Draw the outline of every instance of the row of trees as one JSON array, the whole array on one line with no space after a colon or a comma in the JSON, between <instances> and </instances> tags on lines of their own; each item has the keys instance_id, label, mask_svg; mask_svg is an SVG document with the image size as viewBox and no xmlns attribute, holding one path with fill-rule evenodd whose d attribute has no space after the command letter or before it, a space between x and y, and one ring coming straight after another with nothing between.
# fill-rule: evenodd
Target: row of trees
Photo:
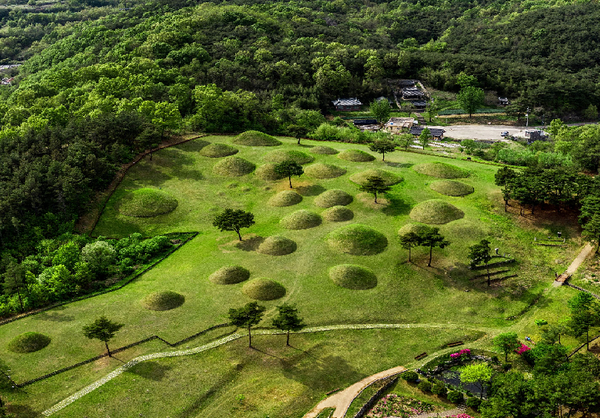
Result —
<instances>
[{"instance_id":1,"label":"row of trees","mask_svg":"<svg viewBox=\"0 0 600 418\"><path fill-rule=\"evenodd\" d=\"M251 330L252 326L257 325L263 318L266 308L256 302L251 302L240 308L231 308L228 313L228 317L230 324L238 327L245 327L248 331L249 347L252 347L252 339ZM108 343L113 339L115 335L124 325L113 321L102 315L93 322L84 326L83 333L88 339L96 339L104 343L108 356L112 356ZM302 319L298 314L298 310L293 306L288 304L283 304L277 307L278 314L272 320L272 326L282 331L286 332L286 345L290 346L290 333L299 331L303 329L305 325Z\"/></svg>"}]
</instances>

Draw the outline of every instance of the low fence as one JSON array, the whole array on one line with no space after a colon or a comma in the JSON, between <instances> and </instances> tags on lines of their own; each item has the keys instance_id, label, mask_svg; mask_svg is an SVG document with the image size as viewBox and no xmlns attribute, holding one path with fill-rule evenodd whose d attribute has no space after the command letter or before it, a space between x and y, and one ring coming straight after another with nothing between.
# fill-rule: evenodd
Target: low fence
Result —
<instances>
[{"instance_id":1,"label":"low fence","mask_svg":"<svg viewBox=\"0 0 600 418\"><path fill-rule=\"evenodd\" d=\"M171 343L156 335L151 336L119 348L112 350L111 353L114 354L121 352L139 345L155 340L159 340L171 347L175 347L216 329L223 328L231 325L228 323L223 323L211 327L178 341L174 343ZM71 370L80 367L108 356L108 353L107 353L83 361L61 369L56 370L52 372L24 382L16 384L16 387L21 388Z\"/></svg>"}]
</instances>

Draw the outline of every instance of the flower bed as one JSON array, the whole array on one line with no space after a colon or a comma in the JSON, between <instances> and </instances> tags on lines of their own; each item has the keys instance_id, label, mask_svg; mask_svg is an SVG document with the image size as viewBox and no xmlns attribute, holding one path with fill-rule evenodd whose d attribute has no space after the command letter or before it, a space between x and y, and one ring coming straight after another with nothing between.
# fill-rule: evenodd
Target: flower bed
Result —
<instances>
[{"instance_id":1,"label":"flower bed","mask_svg":"<svg viewBox=\"0 0 600 418\"><path fill-rule=\"evenodd\" d=\"M521 343L521 345L518 349L514 350L518 355L520 355L532 349L526 345Z\"/></svg>"},{"instance_id":2,"label":"flower bed","mask_svg":"<svg viewBox=\"0 0 600 418\"><path fill-rule=\"evenodd\" d=\"M453 359L457 359L470 357L471 353L471 350L469 349L462 349L458 352L450 354L450 358Z\"/></svg>"},{"instance_id":3,"label":"flower bed","mask_svg":"<svg viewBox=\"0 0 600 418\"><path fill-rule=\"evenodd\" d=\"M452 415L444 417L446 418L474 418L470 416L470 415L462 413L463 414Z\"/></svg>"},{"instance_id":4,"label":"flower bed","mask_svg":"<svg viewBox=\"0 0 600 418\"><path fill-rule=\"evenodd\" d=\"M381 399L368 413L365 417L372 418L381 418L391 416L403 418L408 418L414 415L418 415L435 411L434 410L434 405L426 402L411 398L394 394L388 394Z\"/></svg>"}]
</instances>

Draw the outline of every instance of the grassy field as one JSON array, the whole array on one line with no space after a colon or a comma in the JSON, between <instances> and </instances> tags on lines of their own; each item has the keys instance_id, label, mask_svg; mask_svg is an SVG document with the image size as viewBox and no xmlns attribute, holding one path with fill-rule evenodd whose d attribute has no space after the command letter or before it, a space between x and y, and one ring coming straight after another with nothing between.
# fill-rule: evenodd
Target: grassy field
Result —
<instances>
[{"instance_id":1,"label":"grassy field","mask_svg":"<svg viewBox=\"0 0 600 418\"><path fill-rule=\"evenodd\" d=\"M42 332L53 340L43 351L21 355L6 350L6 344L0 345L0 357L11 366L14 380L23 381L102 353L102 343L84 338L80 328L101 313L125 325L111 344L116 348L155 334L173 342L216 324L225 322L228 309L252 301L241 291L246 282L220 286L207 278L226 265L238 265L250 270L250 279L268 278L284 286L286 295L279 299L261 303L269 308L261 325L268 326L278 303L295 303L308 325L370 323L451 323L474 327L507 328L516 324L504 318L521 313L553 281L555 271L563 271L579 249L578 232L569 219L540 216L534 219L504 213L499 190L492 182L497 167L412 153L396 152L370 162L350 162L333 155L311 155L311 147L324 144L306 140L301 147L291 138L280 138L284 145L273 147L251 147L232 144L230 136L207 137L155 153L152 161L146 159L132 168L109 202L94 234L120 238L136 231L146 235L182 231L200 231L198 236L162 263L121 290L71 304L0 326L0 340L7 342L23 332ZM239 150L234 156L260 167L273 160L273 150L297 150L315 158L310 164L330 164L345 170L345 174L324 180L304 175L291 181L303 200L292 206L272 206L267 203L274 195L289 188L287 179L267 182L252 174L232 178L214 173L213 167L224 159L203 156L200 151L210 143L225 143ZM400 248L396 231L412 221L410 211L418 204L431 199L443 200L464 213L463 218L438 226L452 245L435 253L431 269L427 267L428 250L413 249L413 264L406 263L407 253ZM8 395L19 402L26 400L39 411L116 367L113 360L61 375L29 387L26 393ZM476 274L467 268L468 247L484 237L495 247L517 259L517 264L508 268L519 275L489 289L481 280L470 280ZM322 221L317 227L291 230L279 221L300 209L321 215L326 209L314 203L322 192L334 189L343 190L355 199L345 207L353 211L353 220L341 222ZM328 242L338 228L359 223L383 234L388 243L384 250L369 256L348 254ZM125 216L119 212L121 201L139 188L156 188L176 198L178 207L168 214L145 218ZM432 162L445 162L467 171L470 176L457 180L474 188L474 193L461 197L445 196L428 187L440 179L416 172L414 166ZM376 206L349 177L371 169L385 170L403 179ZM252 211L257 224L243 232L244 245L238 245L235 233L219 231L211 225L214 215L227 207ZM337 286L330 278L329 270L336 265L355 264L374 272L377 286L358 290ZM163 291L177 292L185 297L185 303L174 310L150 311L141 303L148 294ZM286 256L272 256L255 251L266 237L281 236L296 242L297 249ZM534 245L534 237L559 231L569 239L567 247L543 247ZM563 309L567 291L559 290L540 302L548 305L549 317ZM124 352L123 360L145 353L167 350L155 342ZM380 362L389 360L378 355L368 357L373 366L357 367L361 376L387 368ZM340 151L367 148L356 144L327 144ZM434 333L416 342L424 346L437 338ZM275 406L258 409L281 417ZM222 374L232 372L223 365L214 365ZM321 388L312 392L315 399L327 391ZM189 406L173 404L173 411ZM293 410L306 409L313 400ZM149 379L159 388L163 381ZM353 374L339 385L352 382ZM257 382L248 371L248 382ZM233 408L232 398L223 404ZM527 324L522 330L534 334ZM91 405L87 399L75 404ZM187 359L169 360L186 364Z\"/></svg>"}]
</instances>

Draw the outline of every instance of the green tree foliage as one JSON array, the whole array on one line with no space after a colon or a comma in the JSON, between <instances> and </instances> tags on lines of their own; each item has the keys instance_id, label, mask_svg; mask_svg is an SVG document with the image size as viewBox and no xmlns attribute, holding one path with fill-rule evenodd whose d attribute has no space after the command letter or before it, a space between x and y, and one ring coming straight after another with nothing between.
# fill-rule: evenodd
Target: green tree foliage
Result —
<instances>
[{"instance_id":1,"label":"green tree foliage","mask_svg":"<svg viewBox=\"0 0 600 418\"><path fill-rule=\"evenodd\" d=\"M395 144L392 142L388 140L378 140L369 145L369 149L374 152L376 152L382 154L382 161L385 161L385 155L386 153L390 153L395 151Z\"/></svg>"},{"instance_id":2,"label":"green tree foliage","mask_svg":"<svg viewBox=\"0 0 600 418\"><path fill-rule=\"evenodd\" d=\"M302 166L294 161L288 160L275 165L274 170L277 174L282 175L280 176L288 177L290 189L293 188L291 178L293 176L301 176L304 172Z\"/></svg>"},{"instance_id":3,"label":"green tree foliage","mask_svg":"<svg viewBox=\"0 0 600 418\"><path fill-rule=\"evenodd\" d=\"M428 144L429 143L431 138L431 133L428 127L424 128L419 136L418 140L421 145L423 150L425 150L425 148Z\"/></svg>"},{"instance_id":4,"label":"green tree foliage","mask_svg":"<svg viewBox=\"0 0 600 418\"><path fill-rule=\"evenodd\" d=\"M115 335L124 325L111 321L105 316L101 316L94 321L94 322L83 327L83 332L86 337L90 339L97 339L105 343L105 346L107 350L108 356L111 357L112 355L109 348L108 343Z\"/></svg>"},{"instance_id":5,"label":"green tree foliage","mask_svg":"<svg viewBox=\"0 0 600 418\"><path fill-rule=\"evenodd\" d=\"M404 134L399 135L396 140L399 145L400 146L404 148L405 150L408 149L409 145L412 144L414 139L412 135L408 133L404 133Z\"/></svg>"},{"instance_id":6,"label":"green tree foliage","mask_svg":"<svg viewBox=\"0 0 600 418\"><path fill-rule=\"evenodd\" d=\"M305 326L302 319L298 315L298 310L293 306L285 304L277 306L278 314L272 321L272 325L278 329L286 332L286 346L291 345L289 344L290 332L292 331L296 332L302 330Z\"/></svg>"},{"instance_id":7,"label":"green tree foliage","mask_svg":"<svg viewBox=\"0 0 600 418\"><path fill-rule=\"evenodd\" d=\"M588 240L597 244L596 253L600 247L600 197L593 195L591 195L584 198L582 204L579 218L579 222L583 229L583 236Z\"/></svg>"},{"instance_id":8,"label":"green tree foliage","mask_svg":"<svg viewBox=\"0 0 600 418\"><path fill-rule=\"evenodd\" d=\"M404 234L399 237L402 248L408 250L408 262L411 263L411 252L412 248L417 247L421 245L421 239L417 233L413 232L409 232Z\"/></svg>"},{"instance_id":9,"label":"green tree foliage","mask_svg":"<svg viewBox=\"0 0 600 418\"><path fill-rule=\"evenodd\" d=\"M426 227L418 232L418 236L420 241L420 246L429 247L429 254L428 267L430 267L432 260L433 248L440 248L442 249L450 245L450 241L446 240L445 237L440 234L439 228L431 227Z\"/></svg>"},{"instance_id":10,"label":"green tree foliage","mask_svg":"<svg viewBox=\"0 0 600 418\"><path fill-rule=\"evenodd\" d=\"M370 112L381 126L382 126L390 119L391 109L390 105L388 100L375 100L371 103L369 108Z\"/></svg>"},{"instance_id":11,"label":"green tree foliage","mask_svg":"<svg viewBox=\"0 0 600 418\"><path fill-rule=\"evenodd\" d=\"M309 132L309 130L307 127L300 125L296 125L292 124L287 127L288 134L292 136L297 139L297 144L300 145L301 138L306 136Z\"/></svg>"},{"instance_id":12,"label":"green tree foliage","mask_svg":"<svg viewBox=\"0 0 600 418\"><path fill-rule=\"evenodd\" d=\"M231 324L238 327L247 327L249 339L249 347L252 347L251 327L259 323L263 317L266 307L260 305L256 302L251 302L242 307L237 309L233 308L229 309L228 317Z\"/></svg>"},{"instance_id":13,"label":"green tree foliage","mask_svg":"<svg viewBox=\"0 0 600 418\"><path fill-rule=\"evenodd\" d=\"M489 287L491 285L491 281L489 269L489 262L492 258L490 243L488 240L484 239L478 243L469 247L469 256L470 264L471 268L475 268L478 265L482 263L486 266L487 272L488 281L487 282Z\"/></svg>"},{"instance_id":14,"label":"green tree foliage","mask_svg":"<svg viewBox=\"0 0 600 418\"><path fill-rule=\"evenodd\" d=\"M98 241L91 243L85 245L81 252L81 259L88 264L91 269L98 274L102 275L106 275L110 266L114 263L117 255L116 250L107 241Z\"/></svg>"},{"instance_id":15,"label":"green tree foliage","mask_svg":"<svg viewBox=\"0 0 600 418\"><path fill-rule=\"evenodd\" d=\"M229 208L216 216L213 222L213 226L217 227L221 231L235 231L237 234L240 241L242 241L242 237L240 232L241 228L247 228L251 226L255 223L253 214L242 210L230 209Z\"/></svg>"},{"instance_id":16,"label":"green tree foliage","mask_svg":"<svg viewBox=\"0 0 600 418\"><path fill-rule=\"evenodd\" d=\"M480 88L475 87L471 85L467 85L461 89L457 96L457 100L462 109L469 114L469 117L472 117L472 115L475 111L483 106L485 95L484 91Z\"/></svg>"},{"instance_id":17,"label":"green tree foliage","mask_svg":"<svg viewBox=\"0 0 600 418\"><path fill-rule=\"evenodd\" d=\"M5 295L11 295L16 294L18 298L21 312L24 312L23 293L27 292L27 273L23 265L21 265L13 261L11 261L7 267L3 277L4 281L3 285Z\"/></svg>"},{"instance_id":18,"label":"green tree foliage","mask_svg":"<svg viewBox=\"0 0 600 418\"><path fill-rule=\"evenodd\" d=\"M491 381L493 372L492 368L486 363L477 363L468 365L462 368L460 374L460 378L461 382L466 383L475 383L479 386L480 392L480 397L483 398L484 385Z\"/></svg>"},{"instance_id":19,"label":"green tree foliage","mask_svg":"<svg viewBox=\"0 0 600 418\"><path fill-rule=\"evenodd\" d=\"M505 362L508 361L508 354L514 350L520 347L520 343L517 335L514 331L500 334L493 339L493 345L499 350L505 354Z\"/></svg>"},{"instance_id":20,"label":"green tree foliage","mask_svg":"<svg viewBox=\"0 0 600 418\"><path fill-rule=\"evenodd\" d=\"M370 176L366 178L365 184L359 186L359 190L364 192L369 193L374 195L374 203L377 203L378 194L384 193L392 189L391 187L386 185L384 179L378 176Z\"/></svg>"},{"instance_id":21,"label":"green tree foliage","mask_svg":"<svg viewBox=\"0 0 600 418\"><path fill-rule=\"evenodd\" d=\"M571 316L568 325L572 334L577 337L579 337L585 334L586 338L586 346L589 351L589 331L591 327L600 323L600 305L596 299L590 294L586 292L580 292L568 301L568 305L571 312Z\"/></svg>"}]
</instances>

